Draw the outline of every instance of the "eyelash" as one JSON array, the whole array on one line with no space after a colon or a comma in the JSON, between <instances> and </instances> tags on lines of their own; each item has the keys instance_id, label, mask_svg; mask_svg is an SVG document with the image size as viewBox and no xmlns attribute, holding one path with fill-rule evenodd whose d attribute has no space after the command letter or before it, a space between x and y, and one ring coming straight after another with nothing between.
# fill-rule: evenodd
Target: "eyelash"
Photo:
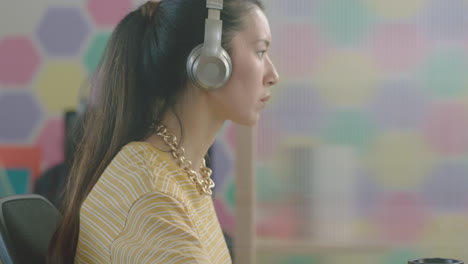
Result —
<instances>
[{"instance_id":1,"label":"eyelash","mask_svg":"<svg viewBox=\"0 0 468 264\"><path fill-rule=\"evenodd\" d=\"M260 58L263 58L265 53L266 53L266 50L263 50L256 53L258 54Z\"/></svg>"}]
</instances>

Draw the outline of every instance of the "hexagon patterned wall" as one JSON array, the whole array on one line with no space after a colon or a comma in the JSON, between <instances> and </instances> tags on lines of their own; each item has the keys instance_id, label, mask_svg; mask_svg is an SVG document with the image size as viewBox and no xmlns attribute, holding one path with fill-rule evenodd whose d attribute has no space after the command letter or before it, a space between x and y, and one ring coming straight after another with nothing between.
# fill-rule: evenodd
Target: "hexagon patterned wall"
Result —
<instances>
[{"instance_id":1,"label":"hexagon patterned wall","mask_svg":"<svg viewBox=\"0 0 468 264\"><path fill-rule=\"evenodd\" d=\"M98 63L112 29L121 18L138 3L127 0L114 1L90 0L78 5L76 3L51 0L36 4L15 2L0 4L2 10L11 10L17 16L2 16L0 29L0 167L6 168L7 175L0 176L3 183L10 182L11 188L0 187L0 196L14 192L29 192L33 191L35 181L44 171L64 161L65 130L64 115L66 111L76 110L83 83Z\"/></svg>"},{"instance_id":2,"label":"hexagon patterned wall","mask_svg":"<svg viewBox=\"0 0 468 264\"><path fill-rule=\"evenodd\" d=\"M257 230L260 240L275 240L286 241L279 251L259 251L258 263L406 263L407 259L424 256L438 256L468 259L464 246L468 241L468 35L468 0L265 0L273 37L270 55L280 74L280 83L272 89L273 97L257 126ZM0 10L11 10L17 14L0 16L0 168L0 195L30 192L40 173L64 160L64 111L76 109L82 84L96 66L114 26L124 14L145 0L89 0L81 2L50 0L25 4L20 1L4 1L0 3ZM213 167L216 184L214 202L223 230L233 234L235 189L240 187L234 185L234 149L236 144L233 123L227 122L213 146ZM286 250L294 240L310 240L330 246L348 246L357 251L325 251L312 254L305 250ZM383 250L373 251L373 243L389 246Z\"/></svg>"}]
</instances>

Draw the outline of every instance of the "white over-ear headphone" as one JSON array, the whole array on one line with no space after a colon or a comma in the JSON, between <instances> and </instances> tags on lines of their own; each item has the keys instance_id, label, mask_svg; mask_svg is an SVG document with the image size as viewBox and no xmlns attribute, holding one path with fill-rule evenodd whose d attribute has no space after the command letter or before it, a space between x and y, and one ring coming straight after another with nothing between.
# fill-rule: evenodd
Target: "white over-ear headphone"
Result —
<instances>
[{"instance_id":1,"label":"white over-ear headphone","mask_svg":"<svg viewBox=\"0 0 468 264\"><path fill-rule=\"evenodd\" d=\"M205 21L205 30L204 43L199 45L192 50L188 57L186 65L189 77L195 85L203 89L211 90L221 87L228 80L231 75L232 69L232 65L231 60L227 52L221 47L222 27L222 22L220 19L220 13L223 8L223 0L207 0L208 17Z\"/></svg>"}]
</instances>

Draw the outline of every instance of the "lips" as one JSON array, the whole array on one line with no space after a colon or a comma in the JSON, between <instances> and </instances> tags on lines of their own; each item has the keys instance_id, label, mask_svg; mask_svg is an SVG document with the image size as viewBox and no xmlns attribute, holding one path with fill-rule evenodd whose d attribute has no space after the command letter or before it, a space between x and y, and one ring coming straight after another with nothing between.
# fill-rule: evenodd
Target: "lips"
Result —
<instances>
[{"instance_id":1,"label":"lips","mask_svg":"<svg viewBox=\"0 0 468 264\"><path fill-rule=\"evenodd\" d=\"M268 95L264 97L261 99L262 100L260 101L265 103L270 99L271 95Z\"/></svg>"}]
</instances>

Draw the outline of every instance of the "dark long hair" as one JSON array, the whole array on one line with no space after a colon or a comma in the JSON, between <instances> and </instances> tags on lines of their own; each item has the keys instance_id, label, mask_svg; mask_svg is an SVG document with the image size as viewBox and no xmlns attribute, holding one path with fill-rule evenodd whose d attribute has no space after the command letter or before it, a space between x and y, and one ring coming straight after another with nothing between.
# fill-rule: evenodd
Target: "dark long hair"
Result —
<instances>
[{"instance_id":1,"label":"dark long hair","mask_svg":"<svg viewBox=\"0 0 468 264\"><path fill-rule=\"evenodd\" d=\"M187 75L185 68L186 58L194 47L203 42L204 32L204 23L207 13L206 0L163 0L159 2L147 2L123 18L115 28L108 42L103 56L91 82L91 92L88 105L83 117L83 136L78 146L65 193L63 218L50 243L48 258L48 263L73 263L79 234L79 213L82 204L105 169L123 146L132 141L140 141L145 139L154 120L160 119L161 115L172 108L186 87ZM222 46L230 53L231 49L230 44L234 34L248 25L243 24L243 19L254 6L264 9L259 0L225 0L221 18L223 22Z\"/></svg>"}]
</instances>

